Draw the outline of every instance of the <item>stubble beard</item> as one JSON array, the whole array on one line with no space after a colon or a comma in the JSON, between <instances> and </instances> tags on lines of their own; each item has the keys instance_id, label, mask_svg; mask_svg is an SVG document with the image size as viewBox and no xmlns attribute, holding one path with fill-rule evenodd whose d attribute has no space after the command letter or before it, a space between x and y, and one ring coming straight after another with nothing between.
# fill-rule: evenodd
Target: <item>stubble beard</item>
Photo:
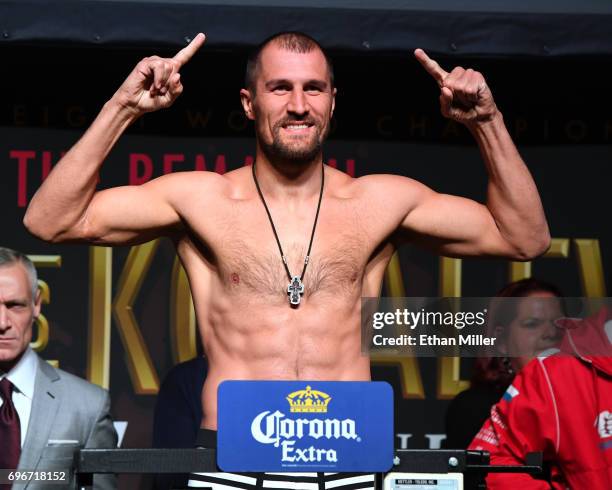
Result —
<instances>
[{"instance_id":1,"label":"stubble beard","mask_svg":"<svg viewBox=\"0 0 612 490\"><path fill-rule=\"evenodd\" d=\"M271 143L266 142L260 135L258 138L261 149L271 163L294 167L302 167L320 158L322 150L322 143L326 138L330 128L323 129L319 121L309 118L303 120L289 119L285 119L280 121L275 124L272 130L273 139ZM300 139L296 138L296 142L288 141L281 136L281 131L284 125L291 122L312 124L314 130L309 142L304 142Z\"/></svg>"}]
</instances>

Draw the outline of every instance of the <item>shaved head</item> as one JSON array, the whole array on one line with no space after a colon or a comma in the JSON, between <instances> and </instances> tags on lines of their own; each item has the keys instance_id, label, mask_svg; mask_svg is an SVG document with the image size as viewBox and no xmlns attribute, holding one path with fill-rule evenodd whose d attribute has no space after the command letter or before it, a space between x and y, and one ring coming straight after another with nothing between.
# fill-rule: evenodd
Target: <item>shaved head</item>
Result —
<instances>
[{"instance_id":1,"label":"shaved head","mask_svg":"<svg viewBox=\"0 0 612 490\"><path fill-rule=\"evenodd\" d=\"M245 78L245 87L255 94L256 80L260 69L261 53L268 45L273 44L282 49L290 52L299 53L307 53L318 50L323 54L326 60L329 74L330 86L334 88L334 78L333 67L331 61L319 43L311 37L303 33L297 32L281 32L269 37L260 44L250 55L247 64Z\"/></svg>"}]
</instances>

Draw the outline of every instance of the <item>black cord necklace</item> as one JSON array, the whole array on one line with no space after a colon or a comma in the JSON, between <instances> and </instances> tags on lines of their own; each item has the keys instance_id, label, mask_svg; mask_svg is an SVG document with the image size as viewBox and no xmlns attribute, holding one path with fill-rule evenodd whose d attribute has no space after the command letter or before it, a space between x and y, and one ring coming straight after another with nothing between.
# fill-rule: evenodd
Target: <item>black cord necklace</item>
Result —
<instances>
[{"instance_id":1,"label":"black cord necklace","mask_svg":"<svg viewBox=\"0 0 612 490\"><path fill-rule=\"evenodd\" d=\"M302 282L308 264L319 214L323 194L324 184L324 166L322 163L321 184L320 191L316 213L312 229L308 250L305 257L302 272L300 276L292 275L289 269L287 259L284 253L269 209L265 200L257 179L255 169L255 161L252 166L252 174L259 195L264 206L270 222L281 256L285 270L289 279L289 283L287 290L288 298L291 305L297 307L301 301L301 297L304 293L304 286Z\"/></svg>"}]
</instances>

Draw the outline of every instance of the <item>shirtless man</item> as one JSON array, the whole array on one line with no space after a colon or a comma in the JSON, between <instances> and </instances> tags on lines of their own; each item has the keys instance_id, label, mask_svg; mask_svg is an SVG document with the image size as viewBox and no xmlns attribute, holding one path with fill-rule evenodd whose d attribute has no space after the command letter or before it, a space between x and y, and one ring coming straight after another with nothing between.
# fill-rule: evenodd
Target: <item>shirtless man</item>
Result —
<instances>
[{"instance_id":1,"label":"shirtless man","mask_svg":"<svg viewBox=\"0 0 612 490\"><path fill-rule=\"evenodd\" d=\"M379 295L385 266L400 243L410 241L447 256L497 256L526 261L544 252L549 245L549 232L536 186L514 146L482 75L459 67L448 73L420 49L414 53L418 60L439 85L442 114L465 124L478 142L489 176L487 205L464 198L436 193L417 181L394 175L371 175L355 179L322 163L321 145L328 134L336 92L331 65L318 45L307 37L290 32L268 41L248 65L246 87L239 92L246 116L254 121L257 140L255 173L271 215L270 220L255 184L251 166L221 174L199 171L165 175L140 186L119 187L96 192L98 173L110 149L128 126L145 113L169 107L183 90L179 70L205 42L201 33L173 58L145 57L105 105L89 129L55 167L32 200L23 221L29 232L51 242L78 241L103 245L138 244L162 235L172 238L188 276L209 370L202 394L203 428L217 429L216 393L220 381L231 379L294 380L370 380L370 360L360 352L360 297ZM311 237L323 177L324 191L299 306L288 302L288 273L300 276ZM288 263L285 269L271 225L272 221Z\"/></svg>"}]
</instances>

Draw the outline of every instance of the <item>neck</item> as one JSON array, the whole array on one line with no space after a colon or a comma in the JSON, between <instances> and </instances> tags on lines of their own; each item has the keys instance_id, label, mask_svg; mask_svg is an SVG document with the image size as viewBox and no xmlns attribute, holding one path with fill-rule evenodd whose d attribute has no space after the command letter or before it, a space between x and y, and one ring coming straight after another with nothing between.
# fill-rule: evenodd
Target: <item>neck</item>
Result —
<instances>
[{"instance_id":1,"label":"neck","mask_svg":"<svg viewBox=\"0 0 612 490\"><path fill-rule=\"evenodd\" d=\"M260 152L258 152L256 162L256 175L262 190L267 198L278 200L306 200L319 195L321 183L322 154L312 161L301 164L289 162L273 162Z\"/></svg>"}]
</instances>

